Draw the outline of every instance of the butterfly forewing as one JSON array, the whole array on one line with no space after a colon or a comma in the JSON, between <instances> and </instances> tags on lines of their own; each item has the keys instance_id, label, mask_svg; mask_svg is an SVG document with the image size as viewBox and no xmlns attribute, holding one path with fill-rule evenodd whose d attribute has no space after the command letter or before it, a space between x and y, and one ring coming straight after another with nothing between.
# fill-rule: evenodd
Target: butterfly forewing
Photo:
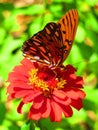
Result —
<instances>
[{"instance_id":1,"label":"butterfly forewing","mask_svg":"<svg viewBox=\"0 0 98 130\"><path fill-rule=\"evenodd\" d=\"M53 23L48 23L43 30L37 33L28 40L24 42L22 49L24 56L25 56L33 60L34 60L47 64L54 66L56 66L63 56L62 54L63 54L59 49L62 44L61 42L63 42L62 40L62 36L59 26L55 23L51 22Z\"/></svg>"},{"instance_id":2,"label":"butterfly forewing","mask_svg":"<svg viewBox=\"0 0 98 130\"><path fill-rule=\"evenodd\" d=\"M78 14L76 10L70 10L58 21L60 22L54 23L52 22L47 24L44 29L40 31L30 38L29 40L25 41L22 47L22 49L24 56L33 60L46 64L50 66L54 66L54 67L62 65L64 60L66 59L69 53L72 46L72 45L76 31L78 23Z\"/></svg>"},{"instance_id":3,"label":"butterfly forewing","mask_svg":"<svg viewBox=\"0 0 98 130\"><path fill-rule=\"evenodd\" d=\"M57 24L61 27L60 28L62 35L63 41L63 45L61 45L65 47L64 50L63 57L63 61L62 62L66 59L71 49L75 34L76 34L76 31L78 23L78 14L77 10L73 10L75 9L68 11L59 21Z\"/></svg>"}]
</instances>

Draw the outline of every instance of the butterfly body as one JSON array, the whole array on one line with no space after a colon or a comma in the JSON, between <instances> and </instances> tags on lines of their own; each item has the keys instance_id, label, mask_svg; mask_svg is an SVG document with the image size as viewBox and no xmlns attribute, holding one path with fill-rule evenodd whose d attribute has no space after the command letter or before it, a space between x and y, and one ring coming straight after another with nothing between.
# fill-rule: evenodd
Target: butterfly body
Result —
<instances>
[{"instance_id":1,"label":"butterfly body","mask_svg":"<svg viewBox=\"0 0 98 130\"><path fill-rule=\"evenodd\" d=\"M44 28L44 29L40 31L31 37L31 38L24 42L22 49L23 53L24 56L32 60L37 61L41 63L46 64L49 66L55 67L58 66L62 66L62 65L64 61L67 57L69 53L72 46L72 45L76 31L78 23L78 14L76 10L70 10L56 23L52 22L47 24Z\"/></svg>"}]
</instances>

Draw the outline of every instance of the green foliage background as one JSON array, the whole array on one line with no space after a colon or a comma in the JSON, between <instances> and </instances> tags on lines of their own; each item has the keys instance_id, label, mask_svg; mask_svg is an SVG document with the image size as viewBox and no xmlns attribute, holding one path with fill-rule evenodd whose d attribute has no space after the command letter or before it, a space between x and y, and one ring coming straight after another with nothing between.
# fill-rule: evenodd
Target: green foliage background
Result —
<instances>
[{"instance_id":1,"label":"green foliage background","mask_svg":"<svg viewBox=\"0 0 98 130\"><path fill-rule=\"evenodd\" d=\"M22 57L21 47L24 41L37 32L43 28L47 23L52 21L56 22L65 14L67 10L74 8L78 10L79 16L79 23L78 28L73 47L65 63L66 64L71 64L77 68L78 70L77 74L83 76L85 84L84 86L86 94L87 95L84 101L84 108L78 112L75 110L72 118L66 119L64 117L61 123L51 123L48 119L44 119L39 122L35 130L39 130L39 125L41 126L41 130L94 130L98 130L98 0L43 0L45 1L39 0L32 0L28 2L21 0L0 0L0 130L34 130L34 122L28 122L26 118L26 114L21 115L16 112L16 106L20 102L16 101L8 103L7 98L6 91L7 85L6 81L9 73L15 65L18 65L23 56Z\"/></svg>"}]
</instances>

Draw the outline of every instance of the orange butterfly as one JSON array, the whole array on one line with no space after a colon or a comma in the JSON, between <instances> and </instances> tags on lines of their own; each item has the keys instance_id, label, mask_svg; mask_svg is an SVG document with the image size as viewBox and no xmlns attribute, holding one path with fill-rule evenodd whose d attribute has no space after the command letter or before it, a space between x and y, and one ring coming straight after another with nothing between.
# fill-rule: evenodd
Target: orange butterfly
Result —
<instances>
[{"instance_id":1,"label":"orange butterfly","mask_svg":"<svg viewBox=\"0 0 98 130\"><path fill-rule=\"evenodd\" d=\"M78 23L78 14L77 10L73 9L71 10L69 10L57 23L51 22L46 25L43 30L40 31L33 36L31 38L24 42L23 46L22 47L23 55L28 58L32 60L40 62L48 65L54 67L58 66L62 66L62 65L64 61L67 57L69 53L72 46L73 41L75 36Z\"/></svg>"}]
</instances>

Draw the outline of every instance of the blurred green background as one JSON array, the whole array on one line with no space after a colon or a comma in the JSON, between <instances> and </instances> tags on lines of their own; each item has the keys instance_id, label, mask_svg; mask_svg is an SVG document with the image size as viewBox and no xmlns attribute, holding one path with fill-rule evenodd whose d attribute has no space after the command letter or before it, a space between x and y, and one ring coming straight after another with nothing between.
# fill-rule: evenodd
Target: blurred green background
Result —
<instances>
[{"instance_id":1,"label":"blurred green background","mask_svg":"<svg viewBox=\"0 0 98 130\"><path fill-rule=\"evenodd\" d=\"M79 23L73 47L65 63L66 64L71 64L78 69L77 74L83 76L85 82L84 89L87 95L84 101L84 108L78 112L75 110L72 118L66 119L64 117L61 123L51 123L48 119L44 120L44 118L40 124L45 127L41 129L43 130L98 130L98 0L0 0L0 130L34 130L32 123L28 123L25 114L21 115L16 112L16 105L18 105L18 101L7 103L7 96L6 92L7 84L5 81L7 80L8 74L13 68L14 66L19 64L20 60L23 58L21 50L21 47L24 41L37 32L43 28L47 23L52 21L56 22L65 14L67 10L72 9L77 9L79 14ZM40 130L37 126L35 130Z\"/></svg>"}]
</instances>

